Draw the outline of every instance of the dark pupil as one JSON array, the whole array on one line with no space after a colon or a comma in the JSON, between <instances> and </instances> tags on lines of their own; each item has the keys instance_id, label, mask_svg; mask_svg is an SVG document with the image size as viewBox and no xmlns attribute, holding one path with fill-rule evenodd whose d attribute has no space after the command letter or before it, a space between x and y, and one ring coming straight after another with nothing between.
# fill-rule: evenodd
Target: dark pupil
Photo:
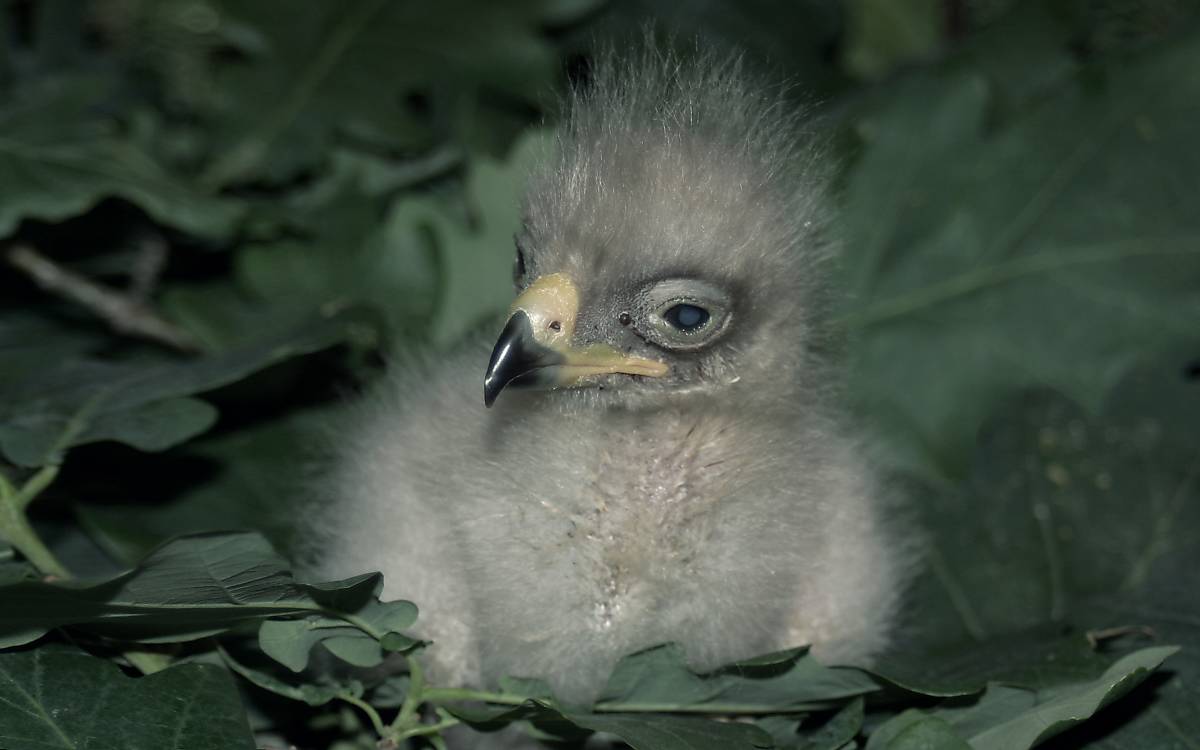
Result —
<instances>
[{"instance_id":1,"label":"dark pupil","mask_svg":"<svg viewBox=\"0 0 1200 750\"><path fill-rule=\"evenodd\" d=\"M703 327L708 321L710 317L709 312L703 308L689 304L678 304L666 310L665 317L672 326L684 332L693 332Z\"/></svg>"}]
</instances>

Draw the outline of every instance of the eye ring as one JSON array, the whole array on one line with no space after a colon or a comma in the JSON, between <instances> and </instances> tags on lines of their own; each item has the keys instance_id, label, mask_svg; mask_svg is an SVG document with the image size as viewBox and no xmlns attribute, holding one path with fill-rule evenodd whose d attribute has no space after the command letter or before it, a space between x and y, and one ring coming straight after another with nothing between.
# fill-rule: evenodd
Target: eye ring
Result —
<instances>
[{"instance_id":1,"label":"eye ring","mask_svg":"<svg viewBox=\"0 0 1200 750\"><path fill-rule=\"evenodd\" d=\"M694 334L704 329L710 323L711 315L707 309L701 306L687 302L679 302L662 311L662 316L666 322L678 331L685 334Z\"/></svg>"}]
</instances>

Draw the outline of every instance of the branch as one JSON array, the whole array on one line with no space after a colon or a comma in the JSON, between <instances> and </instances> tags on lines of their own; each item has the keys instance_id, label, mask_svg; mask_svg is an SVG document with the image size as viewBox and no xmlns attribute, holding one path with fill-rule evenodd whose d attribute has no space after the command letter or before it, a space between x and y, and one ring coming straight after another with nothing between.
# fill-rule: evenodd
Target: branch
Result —
<instances>
[{"instance_id":1,"label":"branch","mask_svg":"<svg viewBox=\"0 0 1200 750\"><path fill-rule=\"evenodd\" d=\"M162 264L154 249L147 250L135 271L133 288L129 294L97 283L58 264L28 245L18 244L9 248L4 256L8 263L28 276L42 289L86 308L102 319L114 330L122 334L151 340L185 352L194 352L200 349L198 342L189 334L156 314L139 296L154 280ZM166 248L158 248L165 255Z\"/></svg>"},{"instance_id":2,"label":"branch","mask_svg":"<svg viewBox=\"0 0 1200 750\"><path fill-rule=\"evenodd\" d=\"M145 305L151 297L165 267L169 249L164 239L156 234L146 234L138 241L138 252L130 272L130 280L128 294L132 301Z\"/></svg>"}]
</instances>

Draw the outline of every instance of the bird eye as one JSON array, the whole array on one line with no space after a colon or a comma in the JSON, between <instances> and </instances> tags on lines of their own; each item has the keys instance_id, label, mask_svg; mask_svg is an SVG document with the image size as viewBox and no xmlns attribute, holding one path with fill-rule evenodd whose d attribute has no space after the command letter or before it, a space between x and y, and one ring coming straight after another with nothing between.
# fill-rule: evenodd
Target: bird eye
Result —
<instances>
[{"instance_id":1,"label":"bird eye","mask_svg":"<svg viewBox=\"0 0 1200 750\"><path fill-rule=\"evenodd\" d=\"M716 341L729 326L733 304L732 296L722 288L703 280L691 278L672 278L654 282L641 289L637 296L632 317L637 334L664 349L684 351L702 349Z\"/></svg>"},{"instance_id":2,"label":"bird eye","mask_svg":"<svg viewBox=\"0 0 1200 750\"><path fill-rule=\"evenodd\" d=\"M513 266L513 281L515 286L519 288L522 287L526 274L526 262L524 253L522 248L518 244Z\"/></svg>"},{"instance_id":3,"label":"bird eye","mask_svg":"<svg viewBox=\"0 0 1200 750\"><path fill-rule=\"evenodd\" d=\"M678 330L685 333L694 333L703 328L710 320L710 313L702 307L693 304L681 303L668 308L663 314L668 323Z\"/></svg>"}]
</instances>

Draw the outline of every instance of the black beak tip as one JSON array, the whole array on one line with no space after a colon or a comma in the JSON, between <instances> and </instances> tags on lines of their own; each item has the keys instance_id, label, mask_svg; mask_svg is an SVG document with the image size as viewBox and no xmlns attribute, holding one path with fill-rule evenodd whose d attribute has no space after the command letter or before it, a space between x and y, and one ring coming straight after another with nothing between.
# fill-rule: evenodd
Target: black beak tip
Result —
<instances>
[{"instance_id":1,"label":"black beak tip","mask_svg":"<svg viewBox=\"0 0 1200 750\"><path fill-rule=\"evenodd\" d=\"M484 380L484 406L490 408L506 385L519 375L527 357L526 345L533 337L527 314L519 310L509 319L494 348L490 357Z\"/></svg>"},{"instance_id":2,"label":"black beak tip","mask_svg":"<svg viewBox=\"0 0 1200 750\"><path fill-rule=\"evenodd\" d=\"M484 407L491 407L501 392L508 386L532 386L543 382L544 378L539 376L539 370L563 362L562 356L536 343L533 336L530 320L525 312L517 310L508 321L493 350L484 379Z\"/></svg>"}]
</instances>

